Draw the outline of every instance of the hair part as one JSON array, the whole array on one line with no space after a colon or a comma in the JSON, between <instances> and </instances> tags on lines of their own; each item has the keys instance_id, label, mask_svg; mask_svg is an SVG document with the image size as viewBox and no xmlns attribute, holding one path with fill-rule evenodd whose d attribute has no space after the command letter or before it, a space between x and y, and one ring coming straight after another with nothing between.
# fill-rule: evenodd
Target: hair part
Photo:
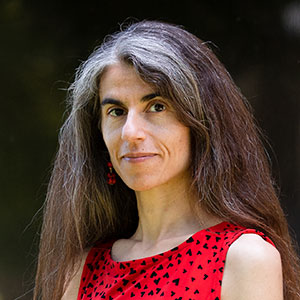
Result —
<instances>
[{"instance_id":1,"label":"hair part","mask_svg":"<svg viewBox=\"0 0 300 300\"><path fill-rule=\"evenodd\" d=\"M74 82L70 87L68 97L69 115L60 132L59 148L50 182L45 206L35 293L34 299L60 299L63 293L66 275L74 272L75 262L85 249L92 246L95 242L130 236L136 228L138 220L135 195L119 178L115 186L111 187L106 184L108 153L98 126L101 117L98 96L100 77L108 66L118 63L125 63L131 65L145 82L153 86L163 96L169 99L182 123L190 128L192 144L192 163L193 185L198 194L198 201L195 205L224 220L264 232L274 242L282 257L285 299L299 299L299 263L293 248L285 218L275 191L264 149L248 103L234 83L229 74L206 43L180 27L160 22L145 21L133 24L124 30L108 37L98 49L78 68Z\"/></svg>"}]
</instances>

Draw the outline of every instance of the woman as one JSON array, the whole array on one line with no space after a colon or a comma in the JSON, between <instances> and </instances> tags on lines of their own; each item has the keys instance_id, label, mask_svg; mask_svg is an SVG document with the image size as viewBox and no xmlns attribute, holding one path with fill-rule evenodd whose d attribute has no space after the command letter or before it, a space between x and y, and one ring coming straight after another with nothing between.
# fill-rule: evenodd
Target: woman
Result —
<instances>
[{"instance_id":1,"label":"woman","mask_svg":"<svg viewBox=\"0 0 300 300\"><path fill-rule=\"evenodd\" d=\"M274 189L267 160L247 103L225 69L205 43L181 28L160 22L145 21L134 24L107 39L79 69L69 95L70 113L61 131L59 148L48 192L43 225L36 283L35 298L50 299L196 299L230 300L237 299L299 299L299 264L291 243L286 221Z\"/></svg>"}]
</instances>

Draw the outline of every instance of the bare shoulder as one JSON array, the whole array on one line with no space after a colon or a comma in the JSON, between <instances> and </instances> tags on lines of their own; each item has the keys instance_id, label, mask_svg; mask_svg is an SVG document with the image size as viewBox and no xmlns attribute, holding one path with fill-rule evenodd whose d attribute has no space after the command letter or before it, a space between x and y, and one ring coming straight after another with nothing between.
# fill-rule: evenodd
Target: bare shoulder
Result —
<instances>
[{"instance_id":1,"label":"bare shoulder","mask_svg":"<svg viewBox=\"0 0 300 300\"><path fill-rule=\"evenodd\" d=\"M276 262L280 262L280 254L278 250L272 245L266 241L260 236L256 234L243 234L232 244L228 251L227 259L232 259L232 262L236 262L237 260L244 265L264 262L264 265L267 265L269 262L272 266Z\"/></svg>"},{"instance_id":2,"label":"bare shoulder","mask_svg":"<svg viewBox=\"0 0 300 300\"><path fill-rule=\"evenodd\" d=\"M222 287L222 300L249 300L256 300L260 299L269 300L283 300L282 274L281 259L280 254L274 246L264 240L259 236L255 234L244 234L235 241L228 250L224 272Z\"/></svg>"},{"instance_id":3,"label":"bare shoulder","mask_svg":"<svg viewBox=\"0 0 300 300\"><path fill-rule=\"evenodd\" d=\"M86 259L90 249L89 249L85 251L84 252L78 260L78 261L75 267L76 272L75 273L71 279L69 283L61 300L75 300L77 299L80 283L82 273Z\"/></svg>"}]
</instances>

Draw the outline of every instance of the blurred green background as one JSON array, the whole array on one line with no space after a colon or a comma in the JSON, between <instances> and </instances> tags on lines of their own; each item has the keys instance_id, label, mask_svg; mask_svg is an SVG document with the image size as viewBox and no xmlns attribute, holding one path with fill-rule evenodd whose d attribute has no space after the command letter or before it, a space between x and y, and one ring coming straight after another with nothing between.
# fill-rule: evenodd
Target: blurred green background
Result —
<instances>
[{"instance_id":1,"label":"blurred green background","mask_svg":"<svg viewBox=\"0 0 300 300\"><path fill-rule=\"evenodd\" d=\"M1 68L0 151L0 215L1 219L0 234L0 300L21 299L31 299L40 226L42 217L39 211L43 204L52 163L57 147L57 135L64 118L66 89L73 78L74 70L102 40L105 35L119 29L119 24L128 18L163 20L183 25L204 40L215 43L214 49L254 108L256 118L268 138L267 146L273 165L274 175L281 189L281 200L294 236L300 239L299 160L300 105L300 1L245 1L189 0L177 2L164 0L156 0L134 4L128 1L63 1L1 0L0 5L0 64Z\"/></svg>"}]
</instances>

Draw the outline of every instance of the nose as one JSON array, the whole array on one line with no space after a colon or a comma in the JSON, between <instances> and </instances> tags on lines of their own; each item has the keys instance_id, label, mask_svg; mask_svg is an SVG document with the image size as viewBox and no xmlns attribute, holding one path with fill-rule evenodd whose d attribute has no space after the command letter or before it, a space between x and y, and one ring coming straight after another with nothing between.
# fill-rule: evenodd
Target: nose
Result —
<instances>
[{"instance_id":1,"label":"nose","mask_svg":"<svg viewBox=\"0 0 300 300\"><path fill-rule=\"evenodd\" d=\"M127 117L122 129L122 139L129 142L134 142L141 141L145 139L145 122L142 117L136 112L131 112L133 111L129 112L128 111Z\"/></svg>"}]
</instances>

